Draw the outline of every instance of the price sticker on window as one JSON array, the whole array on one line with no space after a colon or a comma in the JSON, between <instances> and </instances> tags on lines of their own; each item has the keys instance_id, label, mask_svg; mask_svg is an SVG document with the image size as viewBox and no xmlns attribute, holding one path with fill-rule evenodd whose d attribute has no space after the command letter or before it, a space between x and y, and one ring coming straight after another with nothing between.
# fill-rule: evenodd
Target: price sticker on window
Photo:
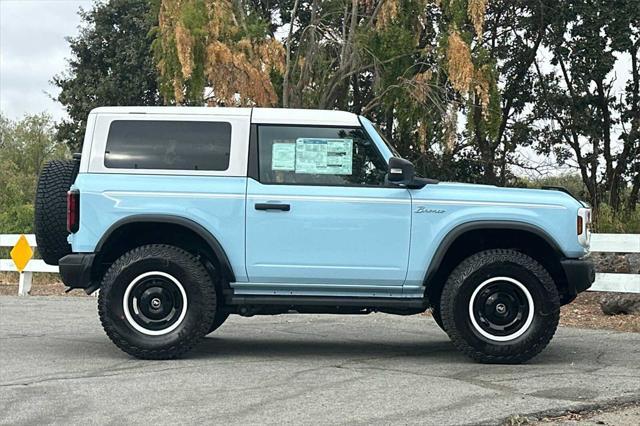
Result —
<instances>
[{"instance_id":1,"label":"price sticker on window","mask_svg":"<svg viewBox=\"0 0 640 426\"><path fill-rule=\"evenodd\" d=\"M352 175L353 150L353 139L331 139L309 138L297 138L295 148L295 172L302 174L319 174Z\"/></svg>"},{"instance_id":2,"label":"price sticker on window","mask_svg":"<svg viewBox=\"0 0 640 426\"><path fill-rule=\"evenodd\" d=\"M274 142L272 146L272 170L277 171L295 171L296 149L296 144L290 143Z\"/></svg>"}]
</instances>

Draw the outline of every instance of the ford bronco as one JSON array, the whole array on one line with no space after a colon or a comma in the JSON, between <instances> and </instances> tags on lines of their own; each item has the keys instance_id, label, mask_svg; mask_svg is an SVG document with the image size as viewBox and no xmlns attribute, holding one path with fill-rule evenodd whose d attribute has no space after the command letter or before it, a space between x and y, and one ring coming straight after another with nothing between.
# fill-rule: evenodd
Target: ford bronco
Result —
<instances>
[{"instance_id":1,"label":"ford bronco","mask_svg":"<svg viewBox=\"0 0 640 426\"><path fill-rule=\"evenodd\" d=\"M102 107L90 112L81 155L70 161L52 161L45 166L38 183L35 220L37 244L44 261L58 265L63 282L71 289L99 290L98 313L107 336L122 350L138 358L161 359L179 357L224 323L230 314L246 316L297 313L367 314L374 311L407 316L431 310L434 319L459 350L479 362L518 363L532 358L548 344L558 326L560 306L570 302L594 281L594 267L589 258L590 208L567 193L553 188L535 190L440 182L415 175L412 163L400 157L370 121L351 112L256 108L158 107Z\"/></svg>"}]
</instances>

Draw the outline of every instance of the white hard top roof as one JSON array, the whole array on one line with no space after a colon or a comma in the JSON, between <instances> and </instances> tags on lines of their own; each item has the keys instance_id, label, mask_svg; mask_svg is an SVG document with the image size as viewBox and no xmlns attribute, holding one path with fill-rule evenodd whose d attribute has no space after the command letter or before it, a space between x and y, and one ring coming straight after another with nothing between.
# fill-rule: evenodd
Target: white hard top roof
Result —
<instances>
[{"instance_id":1,"label":"white hard top roof","mask_svg":"<svg viewBox=\"0 0 640 426\"><path fill-rule=\"evenodd\" d=\"M251 117L252 123L265 124L290 124L315 125L360 126L358 115L344 111L328 110L271 108L246 108L212 107L150 106L128 106L126 107L101 107L93 109L90 113L105 114L152 114L191 115L240 116Z\"/></svg>"},{"instance_id":2,"label":"white hard top roof","mask_svg":"<svg viewBox=\"0 0 640 426\"><path fill-rule=\"evenodd\" d=\"M275 124L333 125L344 126L359 126L360 124L357 115L352 113L334 110L293 109L277 108L253 108L252 123Z\"/></svg>"}]
</instances>

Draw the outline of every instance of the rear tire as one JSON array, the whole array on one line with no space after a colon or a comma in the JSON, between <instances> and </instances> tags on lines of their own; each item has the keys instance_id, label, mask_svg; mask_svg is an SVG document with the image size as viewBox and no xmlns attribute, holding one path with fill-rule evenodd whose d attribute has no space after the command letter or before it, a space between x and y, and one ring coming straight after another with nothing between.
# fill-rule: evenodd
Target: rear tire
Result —
<instances>
[{"instance_id":1,"label":"rear tire","mask_svg":"<svg viewBox=\"0 0 640 426\"><path fill-rule=\"evenodd\" d=\"M79 162L74 160L69 161L53 160L45 165L39 177L35 201L34 225L38 251L42 259L49 265L58 265L59 259L71 253L71 248L67 241L68 232L66 219L67 209L67 200L66 195L78 174Z\"/></svg>"},{"instance_id":2,"label":"rear tire","mask_svg":"<svg viewBox=\"0 0 640 426\"><path fill-rule=\"evenodd\" d=\"M497 249L480 252L468 258L455 268L448 279L442 293L440 306L444 328L457 348L478 362L513 364L525 362L535 356L545 348L557 329L560 305L558 292L553 280L545 268L532 258L514 250Z\"/></svg>"},{"instance_id":3,"label":"rear tire","mask_svg":"<svg viewBox=\"0 0 640 426\"><path fill-rule=\"evenodd\" d=\"M107 335L120 349L129 354L142 359L170 359L182 355L193 347L207 334L216 314L216 287L211 277L200 260L184 250L174 246L153 244L136 248L124 254L113 263L104 276L100 290L98 302L100 320Z\"/></svg>"}]
</instances>

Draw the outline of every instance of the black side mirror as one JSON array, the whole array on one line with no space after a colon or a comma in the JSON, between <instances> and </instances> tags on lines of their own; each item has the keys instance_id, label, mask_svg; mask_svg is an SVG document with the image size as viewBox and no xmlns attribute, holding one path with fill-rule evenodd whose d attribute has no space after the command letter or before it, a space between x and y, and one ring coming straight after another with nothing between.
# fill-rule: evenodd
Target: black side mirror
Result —
<instances>
[{"instance_id":1,"label":"black side mirror","mask_svg":"<svg viewBox=\"0 0 640 426\"><path fill-rule=\"evenodd\" d=\"M409 186L413 183L414 179L415 170L413 164L408 160L396 157L391 157L389 160L389 171L387 176L389 182L398 185Z\"/></svg>"},{"instance_id":2,"label":"black side mirror","mask_svg":"<svg viewBox=\"0 0 640 426\"><path fill-rule=\"evenodd\" d=\"M434 179L429 179L415 176L415 170L414 166L410 161L396 157L391 157L389 160L389 171L387 175L387 181L392 184L405 187L409 189L418 189L430 184L436 184L439 182Z\"/></svg>"}]
</instances>

